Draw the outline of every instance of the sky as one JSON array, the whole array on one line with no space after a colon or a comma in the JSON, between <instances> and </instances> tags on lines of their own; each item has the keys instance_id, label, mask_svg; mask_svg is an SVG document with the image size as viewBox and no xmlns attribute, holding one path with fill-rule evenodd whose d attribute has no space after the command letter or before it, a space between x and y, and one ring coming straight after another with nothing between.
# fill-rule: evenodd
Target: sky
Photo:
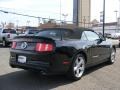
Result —
<instances>
[{"instance_id":1,"label":"sky","mask_svg":"<svg viewBox=\"0 0 120 90\"><path fill-rule=\"evenodd\" d=\"M3 10L25 14L31 15L38 16L46 18L50 18L59 20L60 18L60 0L0 0L0 9ZM32 25L37 25L38 21L38 19L26 17L14 15L2 13L0 11L0 22L15 22L16 24L25 25L29 24ZM119 11L119 0L106 0L106 22L112 22L116 21L116 13L113 11ZM103 9L103 0L91 0L91 20L96 19L99 21L100 17L100 13ZM73 13L73 0L61 0L61 14L67 14L68 15L67 18L68 21L72 21ZM65 18L61 15L61 19L63 19ZM119 17L119 12L118 15ZM28 22L30 23L27 23Z\"/></svg>"}]
</instances>

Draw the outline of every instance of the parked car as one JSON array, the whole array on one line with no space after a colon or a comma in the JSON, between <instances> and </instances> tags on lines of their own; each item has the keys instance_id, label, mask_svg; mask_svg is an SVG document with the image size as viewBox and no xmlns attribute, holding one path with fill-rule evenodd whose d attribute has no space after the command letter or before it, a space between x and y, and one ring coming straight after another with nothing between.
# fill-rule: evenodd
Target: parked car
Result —
<instances>
[{"instance_id":1,"label":"parked car","mask_svg":"<svg viewBox=\"0 0 120 90\"><path fill-rule=\"evenodd\" d=\"M109 33L105 33L104 37L105 36L107 38L111 38L111 34Z\"/></svg>"},{"instance_id":2,"label":"parked car","mask_svg":"<svg viewBox=\"0 0 120 90\"><path fill-rule=\"evenodd\" d=\"M120 47L119 43L119 39L115 39L114 37L114 39L109 37L110 35L108 33L108 37L105 32L104 38L105 36L106 40L111 42L113 46L118 47ZM100 35L98 36L103 36L103 34L101 33L97 33Z\"/></svg>"},{"instance_id":3,"label":"parked car","mask_svg":"<svg viewBox=\"0 0 120 90\"><path fill-rule=\"evenodd\" d=\"M110 41L108 41L104 38L100 36L95 32L92 30L87 29L83 28L70 29L62 28L47 28L49 29L44 29L39 32L36 36L19 36L15 38L12 44L12 46L10 50L10 66L14 68L22 68L28 70L37 70L42 73L47 74L65 74L69 77L74 80L78 80L83 76L83 72L84 74L86 68L105 62L112 64L115 62L115 56L116 50L115 46L112 45Z\"/></svg>"},{"instance_id":4,"label":"parked car","mask_svg":"<svg viewBox=\"0 0 120 90\"><path fill-rule=\"evenodd\" d=\"M112 33L111 36L112 39L118 39L120 37L120 33Z\"/></svg>"},{"instance_id":5,"label":"parked car","mask_svg":"<svg viewBox=\"0 0 120 90\"><path fill-rule=\"evenodd\" d=\"M111 34L109 33L104 33L104 37L107 38L111 38ZM98 34L103 36L103 33L99 32L95 32Z\"/></svg>"},{"instance_id":6,"label":"parked car","mask_svg":"<svg viewBox=\"0 0 120 90\"><path fill-rule=\"evenodd\" d=\"M13 38L17 36L16 30L14 29L1 29L0 32L0 41L1 41L3 46L7 46L11 43Z\"/></svg>"}]
</instances>

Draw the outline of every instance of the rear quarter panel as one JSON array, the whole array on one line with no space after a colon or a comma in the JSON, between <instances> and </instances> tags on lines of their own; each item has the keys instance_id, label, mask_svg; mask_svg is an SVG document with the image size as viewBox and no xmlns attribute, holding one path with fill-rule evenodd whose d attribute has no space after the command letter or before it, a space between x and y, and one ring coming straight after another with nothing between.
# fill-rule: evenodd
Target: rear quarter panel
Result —
<instances>
[{"instance_id":1,"label":"rear quarter panel","mask_svg":"<svg viewBox=\"0 0 120 90\"><path fill-rule=\"evenodd\" d=\"M88 54L87 53L87 49L86 42L83 41L82 43L80 40L75 41L77 40L64 40L62 41L56 41L56 45L57 49L56 47L56 52L58 52L66 55L70 60L71 62L73 58L73 57L80 52L84 52L87 56Z\"/></svg>"}]
</instances>

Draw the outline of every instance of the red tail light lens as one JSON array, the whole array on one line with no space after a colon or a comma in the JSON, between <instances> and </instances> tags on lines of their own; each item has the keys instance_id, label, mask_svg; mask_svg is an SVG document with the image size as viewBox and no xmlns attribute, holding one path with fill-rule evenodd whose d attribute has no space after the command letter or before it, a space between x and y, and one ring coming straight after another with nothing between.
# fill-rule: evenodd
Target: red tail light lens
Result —
<instances>
[{"instance_id":1,"label":"red tail light lens","mask_svg":"<svg viewBox=\"0 0 120 90\"><path fill-rule=\"evenodd\" d=\"M39 52L42 52L53 51L53 45L52 44L42 43L37 43L36 46L35 50Z\"/></svg>"},{"instance_id":2,"label":"red tail light lens","mask_svg":"<svg viewBox=\"0 0 120 90\"><path fill-rule=\"evenodd\" d=\"M10 34L9 35L8 33L7 38L10 38Z\"/></svg>"},{"instance_id":3,"label":"red tail light lens","mask_svg":"<svg viewBox=\"0 0 120 90\"><path fill-rule=\"evenodd\" d=\"M12 42L12 44L11 48L14 49L16 48L17 43L16 42Z\"/></svg>"}]
</instances>

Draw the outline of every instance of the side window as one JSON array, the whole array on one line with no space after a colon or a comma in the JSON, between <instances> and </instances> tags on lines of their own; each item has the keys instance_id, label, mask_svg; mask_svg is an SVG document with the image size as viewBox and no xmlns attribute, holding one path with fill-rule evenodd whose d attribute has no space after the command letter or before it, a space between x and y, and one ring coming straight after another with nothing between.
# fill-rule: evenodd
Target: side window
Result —
<instances>
[{"instance_id":1,"label":"side window","mask_svg":"<svg viewBox=\"0 0 120 90\"><path fill-rule=\"evenodd\" d=\"M88 40L90 41L94 41L98 39L100 39L98 35L94 32L90 31L85 31L85 35L86 34Z\"/></svg>"},{"instance_id":2,"label":"side window","mask_svg":"<svg viewBox=\"0 0 120 90\"><path fill-rule=\"evenodd\" d=\"M84 41L88 40L84 32L83 32L81 36L81 40L86 40Z\"/></svg>"},{"instance_id":3,"label":"side window","mask_svg":"<svg viewBox=\"0 0 120 90\"><path fill-rule=\"evenodd\" d=\"M70 39L71 35L72 35L72 31L65 30L61 30L63 39Z\"/></svg>"},{"instance_id":4,"label":"side window","mask_svg":"<svg viewBox=\"0 0 120 90\"><path fill-rule=\"evenodd\" d=\"M63 39L67 39L71 40L76 39L80 39L81 33L74 30L61 30Z\"/></svg>"}]
</instances>

